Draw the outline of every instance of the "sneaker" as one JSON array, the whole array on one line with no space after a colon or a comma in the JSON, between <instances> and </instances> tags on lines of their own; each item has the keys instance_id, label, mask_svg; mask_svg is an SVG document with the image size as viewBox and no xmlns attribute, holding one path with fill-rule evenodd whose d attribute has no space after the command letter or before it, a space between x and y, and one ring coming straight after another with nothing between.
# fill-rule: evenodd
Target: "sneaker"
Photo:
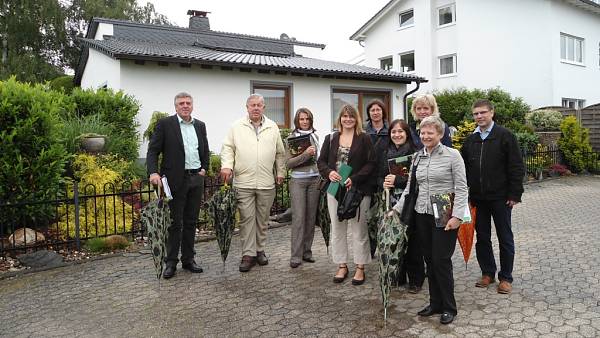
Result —
<instances>
[{"instance_id":1,"label":"sneaker","mask_svg":"<svg viewBox=\"0 0 600 338\"><path fill-rule=\"evenodd\" d=\"M512 290L512 286L511 283L505 280L501 280L497 288L497 292L500 294L510 294Z\"/></svg>"}]
</instances>

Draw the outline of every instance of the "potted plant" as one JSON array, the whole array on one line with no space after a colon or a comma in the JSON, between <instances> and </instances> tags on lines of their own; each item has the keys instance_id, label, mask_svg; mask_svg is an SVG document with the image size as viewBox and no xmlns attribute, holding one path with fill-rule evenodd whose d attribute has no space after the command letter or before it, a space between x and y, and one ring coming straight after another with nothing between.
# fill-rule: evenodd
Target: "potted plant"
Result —
<instances>
[{"instance_id":1,"label":"potted plant","mask_svg":"<svg viewBox=\"0 0 600 338\"><path fill-rule=\"evenodd\" d=\"M85 133L78 136L80 143L82 149L89 153L99 153L103 151L106 143L106 136L104 135L93 133Z\"/></svg>"}]
</instances>

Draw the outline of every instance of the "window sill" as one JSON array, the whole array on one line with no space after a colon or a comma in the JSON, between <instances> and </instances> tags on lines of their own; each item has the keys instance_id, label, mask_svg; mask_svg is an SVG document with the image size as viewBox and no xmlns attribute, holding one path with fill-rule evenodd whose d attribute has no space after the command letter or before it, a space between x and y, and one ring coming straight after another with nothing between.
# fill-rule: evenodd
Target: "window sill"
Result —
<instances>
[{"instance_id":1,"label":"window sill","mask_svg":"<svg viewBox=\"0 0 600 338\"><path fill-rule=\"evenodd\" d=\"M449 24L439 25L438 24L437 29L442 29L448 27L455 26L456 24L455 20L454 22L448 23Z\"/></svg>"},{"instance_id":2,"label":"window sill","mask_svg":"<svg viewBox=\"0 0 600 338\"><path fill-rule=\"evenodd\" d=\"M411 28L415 26L415 24L409 24L411 25L401 26L398 28L397 27L397 31L399 31Z\"/></svg>"},{"instance_id":3,"label":"window sill","mask_svg":"<svg viewBox=\"0 0 600 338\"><path fill-rule=\"evenodd\" d=\"M586 67L584 63L581 63L567 60L561 59L560 62L566 64L582 67Z\"/></svg>"},{"instance_id":4,"label":"window sill","mask_svg":"<svg viewBox=\"0 0 600 338\"><path fill-rule=\"evenodd\" d=\"M438 78L444 78L457 77L458 75L458 73L451 73L449 74L439 75Z\"/></svg>"}]
</instances>

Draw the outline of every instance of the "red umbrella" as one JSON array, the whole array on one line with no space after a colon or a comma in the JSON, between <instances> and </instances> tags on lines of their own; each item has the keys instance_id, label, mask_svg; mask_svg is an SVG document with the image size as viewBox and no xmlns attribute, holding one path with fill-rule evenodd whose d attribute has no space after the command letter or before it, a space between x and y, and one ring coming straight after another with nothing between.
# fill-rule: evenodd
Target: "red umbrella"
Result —
<instances>
[{"instance_id":1,"label":"red umbrella","mask_svg":"<svg viewBox=\"0 0 600 338\"><path fill-rule=\"evenodd\" d=\"M458 240L462 250L465 264L467 264L471 254L473 243L474 234L476 218L476 207L470 204L471 221L466 223L461 224L458 230Z\"/></svg>"}]
</instances>

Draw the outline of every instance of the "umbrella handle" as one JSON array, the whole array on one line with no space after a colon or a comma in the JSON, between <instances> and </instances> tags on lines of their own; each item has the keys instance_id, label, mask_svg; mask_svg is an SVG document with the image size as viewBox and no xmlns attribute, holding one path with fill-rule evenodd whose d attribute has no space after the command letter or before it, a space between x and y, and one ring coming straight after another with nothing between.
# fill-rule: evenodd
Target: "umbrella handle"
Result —
<instances>
[{"instance_id":1,"label":"umbrella handle","mask_svg":"<svg viewBox=\"0 0 600 338\"><path fill-rule=\"evenodd\" d=\"M385 195L386 211L389 212L390 210L389 199L390 201L390 193L389 188L385 188Z\"/></svg>"}]
</instances>

